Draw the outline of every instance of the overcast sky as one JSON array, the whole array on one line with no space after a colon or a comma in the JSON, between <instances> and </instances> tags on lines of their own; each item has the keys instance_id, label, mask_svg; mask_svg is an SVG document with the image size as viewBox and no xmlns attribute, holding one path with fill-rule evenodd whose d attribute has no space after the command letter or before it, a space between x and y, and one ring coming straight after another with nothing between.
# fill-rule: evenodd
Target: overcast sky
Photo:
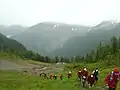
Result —
<instances>
[{"instance_id":1,"label":"overcast sky","mask_svg":"<svg viewBox=\"0 0 120 90\"><path fill-rule=\"evenodd\" d=\"M75 24L90 25L94 25L99 23L104 20L120 20L120 0L0 0L0 24L8 25L15 24L20 24L26 26L26 25L29 26L34 25L34 24L47 21L62 22L70 24Z\"/></svg>"}]
</instances>

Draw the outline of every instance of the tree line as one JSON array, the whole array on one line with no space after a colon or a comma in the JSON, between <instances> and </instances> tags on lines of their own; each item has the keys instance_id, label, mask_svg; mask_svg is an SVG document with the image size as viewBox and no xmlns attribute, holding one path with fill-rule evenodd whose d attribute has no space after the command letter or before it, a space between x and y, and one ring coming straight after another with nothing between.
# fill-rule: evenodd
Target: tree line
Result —
<instances>
[{"instance_id":1,"label":"tree line","mask_svg":"<svg viewBox=\"0 0 120 90\"><path fill-rule=\"evenodd\" d=\"M9 39L4 36L5 35L0 34L0 52L4 52L9 53L9 55L15 54L14 55L18 56L23 59L31 59L37 61L45 62L50 63L65 62L70 63L81 62L85 61L86 62L93 63L103 60L107 60L105 61L109 64L113 63L117 63L120 64L120 37L117 37L113 36L108 42L106 41L101 41L97 48L91 51L91 53L88 53L84 56L79 56L81 55L71 57L59 56L52 57L44 56L43 56L38 53L33 52L33 51L28 50L24 47L25 46L15 40Z\"/></svg>"},{"instance_id":2,"label":"tree line","mask_svg":"<svg viewBox=\"0 0 120 90\"><path fill-rule=\"evenodd\" d=\"M114 36L108 41L101 41L97 48L93 50L89 53L88 53L84 56L79 56L69 57L65 57L61 56L61 57L56 56L54 60L56 61L54 62L66 62L70 63L79 62L83 62L94 63L99 61L103 61L107 63L108 65L115 64L119 65L120 63L120 37L116 37Z\"/></svg>"}]
</instances>

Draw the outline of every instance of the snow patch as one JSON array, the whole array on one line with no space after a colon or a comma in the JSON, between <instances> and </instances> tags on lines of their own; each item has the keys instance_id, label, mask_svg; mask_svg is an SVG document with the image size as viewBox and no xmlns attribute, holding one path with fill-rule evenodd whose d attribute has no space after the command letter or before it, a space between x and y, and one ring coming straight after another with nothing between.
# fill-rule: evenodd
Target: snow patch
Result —
<instances>
[{"instance_id":1,"label":"snow patch","mask_svg":"<svg viewBox=\"0 0 120 90\"><path fill-rule=\"evenodd\" d=\"M72 28L72 31L75 32L79 31L78 28Z\"/></svg>"},{"instance_id":2,"label":"snow patch","mask_svg":"<svg viewBox=\"0 0 120 90\"><path fill-rule=\"evenodd\" d=\"M9 38L13 35L8 35L5 37Z\"/></svg>"},{"instance_id":3,"label":"snow patch","mask_svg":"<svg viewBox=\"0 0 120 90\"><path fill-rule=\"evenodd\" d=\"M57 24L53 25L53 28L58 28L58 26L60 25Z\"/></svg>"}]
</instances>

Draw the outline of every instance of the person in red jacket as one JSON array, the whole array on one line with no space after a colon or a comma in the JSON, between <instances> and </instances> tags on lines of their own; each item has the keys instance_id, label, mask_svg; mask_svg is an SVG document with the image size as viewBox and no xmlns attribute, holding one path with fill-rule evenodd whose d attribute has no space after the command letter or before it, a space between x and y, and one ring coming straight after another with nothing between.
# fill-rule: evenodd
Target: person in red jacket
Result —
<instances>
[{"instance_id":1,"label":"person in red jacket","mask_svg":"<svg viewBox=\"0 0 120 90\"><path fill-rule=\"evenodd\" d=\"M118 68L114 68L112 72L107 75L104 81L108 89L109 90L116 90L117 86L117 84L120 78L120 74Z\"/></svg>"},{"instance_id":2,"label":"person in red jacket","mask_svg":"<svg viewBox=\"0 0 120 90\"><path fill-rule=\"evenodd\" d=\"M88 77L87 82L88 80L88 84L91 88L95 82L95 78L93 74L90 74Z\"/></svg>"},{"instance_id":3,"label":"person in red jacket","mask_svg":"<svg viewBox=\"0 0 120 90\"><path fill-rule=\"evenodd\" d=\"M82 74L82 78L84 75L87 79L88 75L88 71L86 67L85 66L81 72Z\"/></svg>"},{"instance_id":4,"label":"person in red jacket","mask_svg":"<svg viewBox=\"0 0 120 90\"><path fill-rule=\"evenodd\" d=\"M82 73L82 86L85 87L86 81L88 77L88 72L86 68L87 67L84 67L81 73Z\"/></svg>"},{"instance_id":5,"label":"person in red jacket","mask_svg":"<svg viewBox=\"0 0 120 90\"><path fill-rule=\"evenodd\" d=\"M79 68L79 72L78 70L77 75L80 81L81 81L82 76L82 72Z\"/></svg>"},{"instance_id":6,"label":"person in red jacket","mask_svg":"<svg viewBox=\"0 0 120 90\"><path fill-rule=\"evenodd\" d=\"M70 70L68 73L68 78L71 78L72 76L72 72Z\"/></svg>"},{"instance_id":7,"label":"person in red jacket","mask_svg":"<svg viewBox=\"0 0 120 90\"><path fill-rule=\"evenodd\" d=\"M60 79L62 80L63 79L63 75L61 73L60 75Z\"/></svg>"},{"instance_id":8,"label":"person in red jacket","mask_svg":"<svg viewBox=\"0 0 120 90\"><path fill-rule=\"evenodd\" d=\"M50 74L49 78L52 79L53 79L53 74Z\"/></svg>"}]
</instances>

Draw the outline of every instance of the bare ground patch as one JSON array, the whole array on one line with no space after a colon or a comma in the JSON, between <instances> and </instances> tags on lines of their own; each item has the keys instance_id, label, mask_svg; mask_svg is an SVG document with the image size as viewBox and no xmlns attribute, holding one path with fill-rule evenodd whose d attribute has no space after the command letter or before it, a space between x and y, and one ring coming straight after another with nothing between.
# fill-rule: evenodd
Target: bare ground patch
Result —
<instances>
[{"instance_id":1,"label":"bare ground patch","mask_svg":"<svg viewBox=\"0 0 120 90\"><path fill-rule=\"evenodd\" d=\"M62 65L50 64L38 62L34 61L36 62L32 61L29 61L19 60L0 60L0 69L5 70L14 70L18 71L27 72L31 74L34 74L36 71L37 76L38 75L42 72L47 73L58 72L62 72L64 70L64 66Z\"/></svg>"}]
</instances>

